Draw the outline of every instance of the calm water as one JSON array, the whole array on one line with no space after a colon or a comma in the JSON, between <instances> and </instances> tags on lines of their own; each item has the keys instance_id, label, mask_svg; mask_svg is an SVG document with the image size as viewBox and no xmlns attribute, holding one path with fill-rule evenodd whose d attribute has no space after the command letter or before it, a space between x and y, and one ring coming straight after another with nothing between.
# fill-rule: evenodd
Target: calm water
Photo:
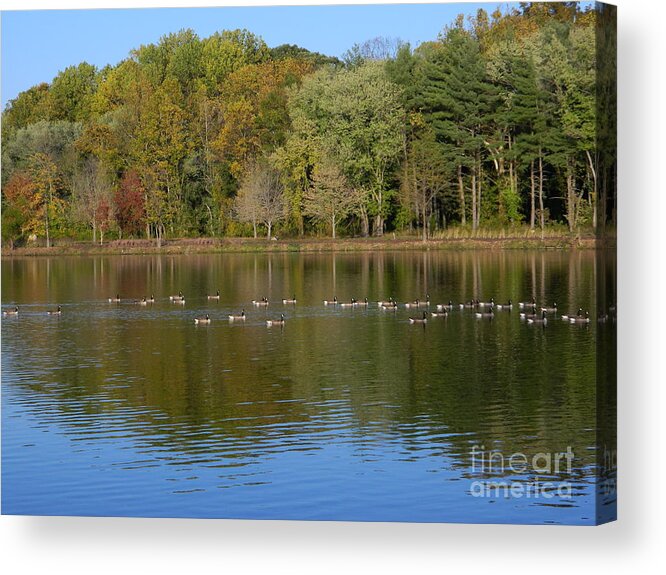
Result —
<instances>
[{"instance_id":1,"label":"calm water","mask_svg":"<svg viewBox=\"0 0 666 575\"><path fill-rule=\"evenodd\" d=\"M324 307L321 300L358 298L412 300L430 293L433 303L481 299L556 301L562 313L585 308L596 318L595 285L616 271L592 252L505 252L147 256L14 259L2 261L2 309L19 304L21 315L2 319L2 512L8 514L224 517L303 519L555 523L594 523L597 417L595 381L598 343L611 339L612 324L580 326L553 320L545 329L519 321L518 310L499 312L493 321L475 319L473 312L456 310L446 319L432 318L425 327L407 322L414 310L347 309ZM574 455L570 469L484 468L477 453L494 450L508 460L512 454L564 453L569 446ZM552 484L537 498L478 491L491 481ZM158 302L147 307L106 302L115 293L130 300L154 293ZM228 323L226 315L245 309L249 317L243 325ZM286 313L286 327L266 328L265 320ZM267 310L254 308L249 301L266 296L273 302ZM170 304L167 296L182 290L186 297L185 306ZM192 318L209 313L213 323L197 327ZM64 307L61 318L44 314L59 303ZM297 306L282 305L281 300L296 294ZM204 297L220 289L219 303Z\"/></svg>"}]
</instances>

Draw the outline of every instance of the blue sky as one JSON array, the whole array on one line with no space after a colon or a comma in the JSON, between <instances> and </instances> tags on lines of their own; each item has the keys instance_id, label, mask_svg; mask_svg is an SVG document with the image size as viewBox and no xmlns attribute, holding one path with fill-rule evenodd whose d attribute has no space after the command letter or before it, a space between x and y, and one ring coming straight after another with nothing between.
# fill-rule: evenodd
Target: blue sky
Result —
<instances>
[{"instance_id":1,"label":"blue sky","mask_svg":"<svg viewBox=\"0 0 666 575\"><path fill-rule=\"evenodd\" d=\"M439 31L459 13L472 14L481 6L491 13L499 3L448 3L438 4L252 7L149 9L2 11L2 82L1 93L2 107L20 92L40 82L48 82L65 67L85 61L100 67L118 62L126 57L132 48L158 41L162 35L190 27L202 38L219 30L245 28L263 37L269 46L290 43L330 55L339 56L355 43L379 36L398 37L415 45L426 40L435 39Z\"/></svg>"}]
</instances>

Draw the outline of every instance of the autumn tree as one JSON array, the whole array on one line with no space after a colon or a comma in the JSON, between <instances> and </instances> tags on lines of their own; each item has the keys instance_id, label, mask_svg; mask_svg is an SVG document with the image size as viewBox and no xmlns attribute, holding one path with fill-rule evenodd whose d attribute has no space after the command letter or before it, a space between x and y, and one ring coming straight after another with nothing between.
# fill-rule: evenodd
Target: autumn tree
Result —
<instances>
[{"instance_id":1,"label":"autumn tree","mask_svg":"<svg viewBox=\"0 0 666 575\"><path fill-rule=\"evenodd\" d=\"M134 166L140 174L146 193L146 212L147 222L159 245L166 232L174 234L184 231L188 223L186 219L190 214L182 210L184 164L191 146L186 120L186 114L182 106L182 94L176 80L167 80L144 100L140 109L141 118L131 145Z\"/></svg>"},{"instance_id":2,"label":"autumn tree","mask_svg":"<svg viewBox=\"0 0 666 575\"><path fill-rule=\"evenodd\" d=\"M113 198L114 216L119 228L121 234L132 236L140 233L145 223L145 190L137 172L133 170L129 170L123 174L118 188L115 192Z\"/></svg>"},{"instance_id":3,"label":"autumn tree","mask_svg":"<svg viewBox=\"0 0 666 575\"><path fill-rule=\"evenodd\" d=\"M218 96L227 83L227 79L230 74L246 65L257 64L267 61L270 55L269 50L264 40L247 30L236 29L217 32L202 42L202 55L203 77L210 96Z\"/></svg>"},{"instance_id":4,"label":"autumn tree","mask_svg":"<svg viewBox=\"0 0 666 575\"><path fill-rule=\"evenodd\" d=\"M288 44L269 49L263 39L247 30L225 30L204 39L186 28L131 51L124 61L98 69L84 62L64 69L50 82L34 86L10 101L2 115L2 188L18 174L27 175L33 211L28 218L40 234L74 236L80 232L81 167L92 161L99 162L116 194L94 219L118 219L117 233L135 235L143 228L147 237L229 234L233 203L257 166L268 161L280 173L285 233L307 234L319 220L312 213L312 194L326 195L340 177L364 198L359 208L335 220L347 219L364 235L379 235L404 221L417 222L427 237L429 224L510 225L526 219L531 229L558 222L567 224L572 234L613 225L615 202L614 60L597 62L600 47L614 43L613 24L602 34L597 23L613 21L602 5L567 3L518 3L487 14L482 8L470 17L458 17L438 36L414 49L398 40L378 38L353 46L342 61ZM3 221L9 226L12 206L2 193ZM29 224L15 216L11 235ZM418 116L424 123L416 131L411 121Z\"/></svg>"},{"instance_id":5,"label":"autumn tree","mask_svg":"<svg viewBox=\"0 0 666 575\"><path fill-rule=\"evenodd\" d=\"M62 212L63 202L59 195L59 189L61 182L57 166L49 155L41 153L37 153L30 158L31 172L31 178L34 183L31 205L36 213L43 222L43 228L46 240L46 248L51 247L51 233L53 220ZM32 232L36 233L39 228L34 224Z\"/></svg>"},{"instance_id":6,"label":"autumn tree","mask_svg":"<svg viewBox=\"0 0 666 575\"><path fill-rule=\"evenodd\" d=\"M284 190L278 172L265 161L261 160L252 165L248 170L241 184L235 203L235 213L239 221L252 223L255 239L258 235L257 230L258 223L265 225L268 239L272 238L272 229L274 224L285 217Z\"/></svg>"},{"instance_id":7,"label":"autumn tree","mask_svg":"<svg viewBox=\"0 0 666 575\"><path fill-rule=\"evenodd\" d=\"M264 152L270 153L285 141L290 127L290 122L287 104L287 91L290 87L298 85L303 77L312 70L309 63L296 60L286 59L275 62L247 65L230 74L229 79L230 86L221 101L221 114L223 118L219 133L212 145L217 154L228 162L230 173L237 179L242 178L245 168L257 157Z\"/></svg>"},{"instance_id":8,"label":"autumn tree","mask_svg":"<svg viewBox=\"0 0 666 575\"><path fill-rule=\"evenodd\" d=\"M73 204L78 218L92 229L92 242L97 242L97 232L100 231L100 244L103 243L103 233L109 227L111 218L111 205L112 187L107 173L99 160L89 157L75 176L73 187Z\"/></svg>"},{"instance_id":9,"label":"autumn tree","mask_svg":"<svg viewBox=\"0 0 666 575\"><path fill-rule=\"evenodd\" d=\"M28 174L24 172L15 172L3 187L2 218L2 235L3 241L8 241L13 249L14 243L28 233L32 233L41 227L42 220L35 212L34 198L35 194L35 188L34 183Z\"/></svg>"}]
</instances>

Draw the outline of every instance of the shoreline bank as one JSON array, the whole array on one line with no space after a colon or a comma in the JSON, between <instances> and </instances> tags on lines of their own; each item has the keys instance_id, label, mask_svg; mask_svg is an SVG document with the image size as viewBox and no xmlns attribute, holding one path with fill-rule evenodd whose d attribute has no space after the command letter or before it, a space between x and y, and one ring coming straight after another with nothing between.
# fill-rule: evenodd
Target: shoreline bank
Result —
<instances>
[{"instance_id":1,"label":"shoreline bank","mask_svg":"<svg viewBox=\"0 0 666 575\"><path fill-rule=\"evenodd\" d=\"M614 237L603 240L591 237L579 238L568 236L547 237L543 239L520 236L496 238L464 238L430 239L426 242L416 238L393 238L389 236L380 238L345 238L341 239L315 238L272 240L248 238L196 238L165 240L159 249L154 240L115 240L101 245L88 242L57 242L51 247L26 246L13 249L3 246L2 258L31 256L90 255L142 255L206 253L238 253L321 252L405 251L452 250L476 250L538 249L547 250L578 249L599 249L614 247Z\"/></svg>"}]
</instances>

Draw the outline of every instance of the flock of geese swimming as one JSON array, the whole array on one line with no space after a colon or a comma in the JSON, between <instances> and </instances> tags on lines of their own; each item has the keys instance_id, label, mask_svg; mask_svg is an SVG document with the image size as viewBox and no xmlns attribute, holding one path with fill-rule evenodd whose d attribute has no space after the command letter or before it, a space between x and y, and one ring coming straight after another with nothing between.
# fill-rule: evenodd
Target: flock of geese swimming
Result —
<instances>
[{"instance_id":1,"label":"flock of geese swimming","mask_svg":"<svg viewBox=\"0 0 666 575\"><path fill-rule=\"evenodd\" d=\"M383 311L396 311L400 308L422 311L422 313L408 318L410 324L426 324L430 318L445 318L456 309L472 311L478 320L492 320L498 312L509 312L513 310L514 304L511 299L504 303L496 303L492 297L489 301L472 300L454 305L450 299L448 303L431 305L430 297L428 293L424 300L415 300L401 304L392 297L385 301L372 302ZM556 320L558 312L557 302L550 306L538 306L534 297L532 301L519 302L514 306L520 310L519 317L528 324L535 324L547 327L550 318ZM344 308L368 308L371 304L367 298L359 300L353 298L348 301L339 301L336 295L332 300L323 300L324 306ZM575 314L563 314L559 316L562 321L574 324L590 324L590 313L580 308ZM129 303L141 306L147 306L156 302L154 295L138 300L124 300L117 294L108 298L108 303ZM615 322L616 312L615 306L611 306L608 312L598 317L598 323ZM284 326L286 322L285 316L282 312L280 317L265 320L267 327ZM169 295L169 302L183 306L187 300L180 290L177 295ZM227 315L229 322L242 322L246 320L245 308L238 314ZM267 309L271 303L266 297L250 302L254 307ZM195 324L211 324L211 316L207 314L193 319ZM282 305L296 306L297 302L296 294L291 297L282 299ZM3 316L18 316L20 307L16 306L12 309L3 310ZM47 315L61 316L62 308L59 304L56 309L47 311ZM206 296L207 300L220 301L220 293L218 289L215 294Z\"/></svg>"},{"instance_id":2,"label":"flock of geese swimming","mask_svg":"<svg viewBox=\"0 0 666 575\"><path fill-rule=\"evenodd\" d=\"M490 320L494 319L497 312L512 311L515 305L510 298L506 303L496 303L493 297L488 301L482 301L475 299L455 305L451 300L445 304L434 304L434 311L423 311L422 316L408 317L409 323L427 323L429 318L445 318L456 309L473 311L476 318ZM536 299L532 297L531 301L517 302L516 307L520 309L519 318L530 324L539 324L545 327L548 323L549 313L556 319L558 311L556 302L551 306L537 306ZM561 320L574 324L590 324L590 313L580 308L575 314L564 314L560 316ZM425 300L417 300L402 304L407 309L431 308L430 296L426 295ZM401 305L395 299L391 298L389 300L376 302L380 308L387 311L396 311ZM363 303L352 299L351 304L340 304L335 297L333 301L324 301L324 305L368 305L367 297ZM599 323L614 319L615 307L611 307L608 314L599 317Z\"/></svg>"}]
</instances>

